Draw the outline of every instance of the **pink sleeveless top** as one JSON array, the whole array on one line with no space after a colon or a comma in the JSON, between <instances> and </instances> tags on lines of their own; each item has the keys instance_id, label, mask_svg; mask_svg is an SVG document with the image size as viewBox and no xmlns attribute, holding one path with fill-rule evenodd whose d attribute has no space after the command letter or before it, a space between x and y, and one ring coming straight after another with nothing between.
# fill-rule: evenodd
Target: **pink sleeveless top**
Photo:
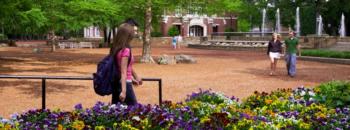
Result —
<instances>
[{"instance_id":1,"label":"pink sleeveless top","mask_svg":"<svg viewBox=\"0 0 350 130\"><path fill-rule=\"evenodd\" d=\"M118 62L118 66L121 66L121 63L122 57L127 57L125 58L130 59L128 58L130 54L130 50L129 48L125 48L121 50L120 50L116 56L117 62ZM131 59L130 63L127 67L127 75L126 80L127 80L131 81L132 79L132 67L134 60L133 56L132 55L131 53Z\"/></svg>"}]
</instances>

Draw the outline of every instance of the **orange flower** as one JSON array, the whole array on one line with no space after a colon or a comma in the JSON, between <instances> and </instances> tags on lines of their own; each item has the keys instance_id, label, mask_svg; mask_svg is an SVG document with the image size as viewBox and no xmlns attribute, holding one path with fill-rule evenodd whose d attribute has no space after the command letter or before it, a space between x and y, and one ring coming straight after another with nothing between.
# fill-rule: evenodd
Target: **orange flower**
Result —
<instances>
[{"instance_id":1,"label":"orange flower","mask_svg":"<svg viewBox=\"0 0 350 130\"><path fill-rule=\"evenodd\" d=\"M269 99L266 99L265 102L267 104L271 104L273 101Z\"/></svg>"},{"instance_id":2,"label":"orange flower","mask_svg":"<svg viewBox=\"0 0 350 130\"><path fill-rule=\"evenodd\" d=\"M60 123L58 126L58 130L63 130L63 127Z\"/></svg>"}]
</instances>

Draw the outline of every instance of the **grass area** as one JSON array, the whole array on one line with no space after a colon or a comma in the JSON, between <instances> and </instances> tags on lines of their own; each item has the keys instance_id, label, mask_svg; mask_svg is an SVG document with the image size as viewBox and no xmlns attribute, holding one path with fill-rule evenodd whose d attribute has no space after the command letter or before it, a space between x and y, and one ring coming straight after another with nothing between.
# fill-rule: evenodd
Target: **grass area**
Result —
<instances>
[{"instance_id":1,"label":"grass area","mask_svg":"<svg viewBox=\"0 0 350 130\"><path fill-rule=\"evenodd\" d=\"M302 56L309 56L320 57L337 58L350 59L350 51L342 51L344 52L338 51L325 50L315 49L308 49L306 50L302 50Z\"/></svg>"}]
</instances>

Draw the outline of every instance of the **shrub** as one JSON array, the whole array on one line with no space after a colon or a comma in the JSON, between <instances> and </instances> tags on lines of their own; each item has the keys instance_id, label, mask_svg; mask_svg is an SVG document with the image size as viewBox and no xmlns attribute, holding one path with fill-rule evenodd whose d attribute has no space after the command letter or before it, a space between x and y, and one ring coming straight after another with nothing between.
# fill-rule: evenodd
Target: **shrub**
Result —
<instances>
[{"instance_id":1,"label":"shrub","mask_svg":"<svg viewBox=\"0 0 350 130\"><path fill-rule=\"evenodd\" d=\"M234 32L234 29L232 28L225 28L225 32Z\"/></svg>"},{"instance_id":2,"label":"shrub","mask_svg":"<svg viewBox=\"0 0 350 130\"><path fill-rule=\"evenodd\" d=\"M339 58L350 59L350 52L348 51L343 52L339 51L323 50L302 50L302 55L305 56L323 57L334 58Z\"/></svg>"},{"instance_id":3,"label":"shrub","mask_svg":"<svg viewBox=\"0 0 350 130\"><path fill-rule=\"evenodd\" d=\"M151 36L154 37L162 37L163 36L161 32L151 32Z\"/></svg>"},{"instance_id":4,"label":"shrub","mask_svg":"<svg viewBox=\"0 0 350 130\"><path fill-rule=\"evenodd\" d=\"M8 38L6 37L8 36L4 34L0 34L0 40L7 40Z\"/></svg>"},{"instance_id":5,"label":"shrub","mask_svg":"<svg viewBox=\"0 0 350 130\"><path fill-rule=\"evenodd\" d=\"M350 105L350 82L340 81L333 81L331 82L322 84L316 88L315 89L316 93L315 100L328 106L333 108L342 107L349 107Z\"/></svg>"},{"instance_id":6,"label":"shrub","mask_svg":"<svg viewBox=\"0 0 350 130\"><path fill-rule=\"evenodd\" d=\"M249 22L247 20L243 19L239 19L238 24L238 31L243 32L248 32L249 31L251 26Z\"/></svg>"},{"instance_id":7,"label":"shrub","mask_svg":"<svg viewBox=\"0 0 350 130\"><path fill-rule=\"evenodd\" d=\"M168 31L168 35L174 37L172 36L176 36L180 34L179 30L174 26L172 26Z\"/></svg>"}]
</instances>

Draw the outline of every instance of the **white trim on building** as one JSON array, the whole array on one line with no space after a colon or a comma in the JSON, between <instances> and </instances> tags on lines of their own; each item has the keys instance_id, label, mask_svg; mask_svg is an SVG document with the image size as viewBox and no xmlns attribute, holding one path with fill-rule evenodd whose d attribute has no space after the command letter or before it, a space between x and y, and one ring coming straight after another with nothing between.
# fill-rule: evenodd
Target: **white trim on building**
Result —
<instances>
[{"instance_id":1,"label":"white trim on building","mask_svg":"<svg viewBox=\"0 0 350 130\"><path fill-rule=\"evenodd\" d=\"M190 28L193 26L197 26L195 25L200 26L203 28L203 36L207 36L207 25L204 24L204 19L200 19L200 18L198 19L192 19L189 24L188 28L188 32L187 36L194 36L196 32L193 32Z\"/></svg>"},{"instance_id":2,"label":"white trim on building","mask_svg":"<svg viewBox=\"0 0 350 130\"><path fill-rule=\"evenodd\" d=\"M92 26L84 28L84 38L103 38L101 36L100 29L99 28L94 26Z\"/></svg>"}]
</instances>

